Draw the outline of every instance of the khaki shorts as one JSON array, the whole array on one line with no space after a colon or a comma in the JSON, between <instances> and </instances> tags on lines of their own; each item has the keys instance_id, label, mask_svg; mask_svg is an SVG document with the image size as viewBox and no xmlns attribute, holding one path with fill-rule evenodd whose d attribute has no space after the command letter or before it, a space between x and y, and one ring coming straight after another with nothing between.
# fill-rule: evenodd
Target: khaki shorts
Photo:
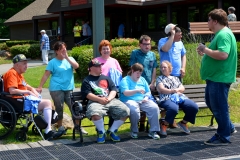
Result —
<instances>
[{"instance_id":1,"label":"khaki shorts","mask_svg":"<svg viewBox=\"0 0 240 160\"><path fill-rule=\"evenodd\" d=\"M118 120L122 118L126 117L130 115L130 111L128 107L122 102L119 100L115 98L107 104L105 105L103 105L97 102L89 101L87 108L86 116L91 120L91 118L93 115L97 115L101 117L103 117L108 114L109 115L115 120Z\"/></svg>"}]
</instances>

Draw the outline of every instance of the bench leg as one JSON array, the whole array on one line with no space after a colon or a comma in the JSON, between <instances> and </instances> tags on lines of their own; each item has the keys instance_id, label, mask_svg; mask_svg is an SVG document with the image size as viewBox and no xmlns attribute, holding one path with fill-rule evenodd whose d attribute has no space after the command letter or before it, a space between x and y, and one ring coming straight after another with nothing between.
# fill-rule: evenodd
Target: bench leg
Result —
<instances>
[{"instance_id":1,"label":"bench leg","mask_svg":"<svg viewBox=\"0 0 240 160\"><path fill-rule=\"evenodd\" d=\"M82 120L80 118L78 128L79 129L80 137L80 143L83 143L83 137L81 127L81 122Z\"/></svg>"}]
</instances>

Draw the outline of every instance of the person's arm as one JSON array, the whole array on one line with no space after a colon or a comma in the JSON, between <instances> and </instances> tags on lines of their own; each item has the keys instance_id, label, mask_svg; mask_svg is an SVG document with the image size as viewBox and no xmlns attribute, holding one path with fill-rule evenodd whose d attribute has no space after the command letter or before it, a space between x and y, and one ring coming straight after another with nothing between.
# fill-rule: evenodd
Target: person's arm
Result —
<instances>
[{"instance_id":1,"label":"person's arm","mask_svg":"<svg viewBox=\"0 0 240 160\"><path fill-rule=\"evenodd\" d=\"M198 48L197 49L197 53L198 51L199 55L203 56L204 54L204 53L214 59L219 60L224 60L228 58L228 54L226 52L222 52L218 50L213 50L209 48L208 48L204 45L203 44L199 44Z\"/></svg>"},{"instance_id":2,"label":"person's arm","mask_svg":"<svg viewBox=\"0 0 240 160\"><path fill-rule=\"evenodd\" d=\"M137 93L145 94L144 93L146 92L142 89L137 89L133 90L126 90L122 93L126 96L131 96Z\"/></svg>"},{"instance_id":3,"label":"person's arm","mask_svg":"<svg viewBox=\"0 0 240 160\"><path fill-rule=\"evenodd\" d=\"M43 39L40 47L41 51L42 50L44 43L45 45L45 39L43 42Z\"/></svg>"},{"instance_id":4,"label":"person's arm","mask_svg":"<svg viewBox=\"0 0 240 160\"><path fill-rule=\"evenodd\" d=\"M92 101L97 102L103 105L104 105L110 102L109 101L106 97L101 97L97 96L92 93L89 93L86 98Z\"/></svg>"},{"instance_id":5,"label":"person's arm","mask_svg":"<svg viewBox=\"0 0 240 160\"><path fill-rule=\"evenodd\" d=\"M151 90L155 90L155 86L156 72L156 68L154 68L153 71L152 75L152 79L150 80L152 80L149 86Z\"/></svg>"},{"instance_id":6,"label":"person's arm","mask_svg":"<svg viewBox=\"0 0 240 160\"><path fill-rule=\"evenodd\" d=\"M181 57L182 65L180 71L181 73L181 77L184 77L185 75L186 61L186 54L183 54L185 55Z\"/></svg>"},{"instance_id":7,"label":"person's arm","mask_svg":"<svg viewBox=\"0 0 240 160\"><path fill-rule=\"evenodd\" d=\"M117 92L114 90L110 92L107 98L109 101L109 102L116 97Z\"/></svg>"},{"instance_id":8,"label":"person's arm","mask_svg":"<svg viewBox=\"0 0 240 160\"><path fill-rule=\"evenodd\" d=\"M41 93L42 92L42 88L49 76L50 76L51 72L47 70L46 70L43 76L42 75L42 79L41 79L39 87L35 90L37 90L37 92Z\"/></svg>"},{"instance_id":9,"label":"person's arm","mask_svg":"<svg viewBox=\"0 0 240 160\"><path fill-rule=\"evenodd\" d=\"M164 52L168 52L171 47L172 46L175 34L175 30L172 28L173 29L169 32L171 32L171 36L169 36L167 42L161 47L163 48L159 48Z\"/></svg>"},{"instance_id":10,"label":"person's arm","mask_svg":"<svg viewBox=\"0 0 240 160\"><path fill-rule=\"evenodd\" d=\"M66 55L66 60L70 63L73 68L76 69L80 66L79 65L78 63L67 56Z\"/></svg>"}]
</instances>

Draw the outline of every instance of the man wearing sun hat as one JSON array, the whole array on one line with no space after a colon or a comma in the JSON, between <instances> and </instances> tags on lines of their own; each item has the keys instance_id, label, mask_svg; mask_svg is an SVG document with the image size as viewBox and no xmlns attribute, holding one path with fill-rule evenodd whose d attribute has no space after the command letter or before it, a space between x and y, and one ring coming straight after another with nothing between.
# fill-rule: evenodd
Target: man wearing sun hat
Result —
<instances>
[{"instance_id":1,"label":"man wearing sun hat","mask_svg":"<svg viewBox=\"0 0 240 160\"><path fill-rule=\"evenodd\" d=\"M26 98L30 98L29 97L33 98L38 101L38 108L37 106L38 111L42 111L44 116L44 118L48 125L45 129L44 138L46 140L51 140L57 138L58 138L64 134L62 133L52 131L51 127L52 113L52 105L51 101L47 99L42 99L38 97L41 97L34 87L30 86L25 80L23 74L24 73L26 72L27 68L27 61L28 59L22 54L17 54L13 59L13 67L5 73L3 77L4 83L4 90L5 92L9 92L11 94L21 94L25 96L25 101L26 103Z\"/></svg>"},{"instance_id":2,"label":"man wearing sun hat","mask_svg":"<svg viewBox=\"0 0 240 160\"><path fill-rule=\"evenodd\" d=\"M128 118L130 111L128 107L123 103L119 100L115 98L117 91L117 89L113 82L110 78L106 76L101 74L102 70L101 67L104 63L100 63L97 59L92 59L88 65L89 70L89 74L83 81L81 88L82 98L88 100L87 110L86 115L89 119L93 121L97 129L98 133L97 143L104 143L106 135L109 135L113 141L120 141L120 137L116 133L118 129L124 122ZM112 125L107 132L105 132L104 125L103 117L108 113L114 120Z\"/></svg>"},{"instance_id":3,"label":"man wearing sun hat","mask_svg":"<svg viewBox=\"0 0 240 160\"><path fill-rule=\"evenodd\" d=\"M40 46L40 48L42 52L42 56L43 64L48 64L48 52L50 49L50 44L48 35L47 35L45 30L41 30L40 32L42 36Z\"/></svg>"},{"instance_id":4,"label":"man wearing sun hat","mask_svg":"<svg viewBox=\"0 0 240 160\"><path fill-rule=\"evenodd\" d=\"M173 69L172 70L171 76L173 76L178 77L181 82L183 80L181 79L185 76L186 58L186 50L181 40L182 36L182 34L181 29L174 24L170 23L165 28L165 34L167 34L167 37L163 38L160 39L158 45L158 49L160 57L160 64L164 61L169 61L172 65ZM161 115L161 121L162 119L161 125L161 129L160 134L165 135L166 135L166 131L167 127L163 122L164 122L164 112L162 112ZM172 127L176 127L175 123Z\"/></svg>"}]
</instances>

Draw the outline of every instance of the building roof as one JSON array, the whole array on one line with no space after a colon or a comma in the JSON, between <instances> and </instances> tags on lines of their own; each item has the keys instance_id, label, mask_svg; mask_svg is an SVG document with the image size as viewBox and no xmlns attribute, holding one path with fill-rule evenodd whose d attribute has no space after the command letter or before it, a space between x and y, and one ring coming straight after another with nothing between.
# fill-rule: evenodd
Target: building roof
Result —
<instances>
[{"instance_id":1,"label":"building roof","mask_svg":"<svg viewBox=\"0 0 240 160\"><path fill-rule=\"evenodd\" d=\"M4 22L6 25L10 25L20 23L29 23L29 21L32 21L33 17L37 17L39 16L43 17L44 16L48 17L52 15L52 13L47 13L47 10L50 5L51 4L53 0L35 0L35 1L31 3L31 4L24 8L20 11Z\"/></svg>"}]
</instances>

